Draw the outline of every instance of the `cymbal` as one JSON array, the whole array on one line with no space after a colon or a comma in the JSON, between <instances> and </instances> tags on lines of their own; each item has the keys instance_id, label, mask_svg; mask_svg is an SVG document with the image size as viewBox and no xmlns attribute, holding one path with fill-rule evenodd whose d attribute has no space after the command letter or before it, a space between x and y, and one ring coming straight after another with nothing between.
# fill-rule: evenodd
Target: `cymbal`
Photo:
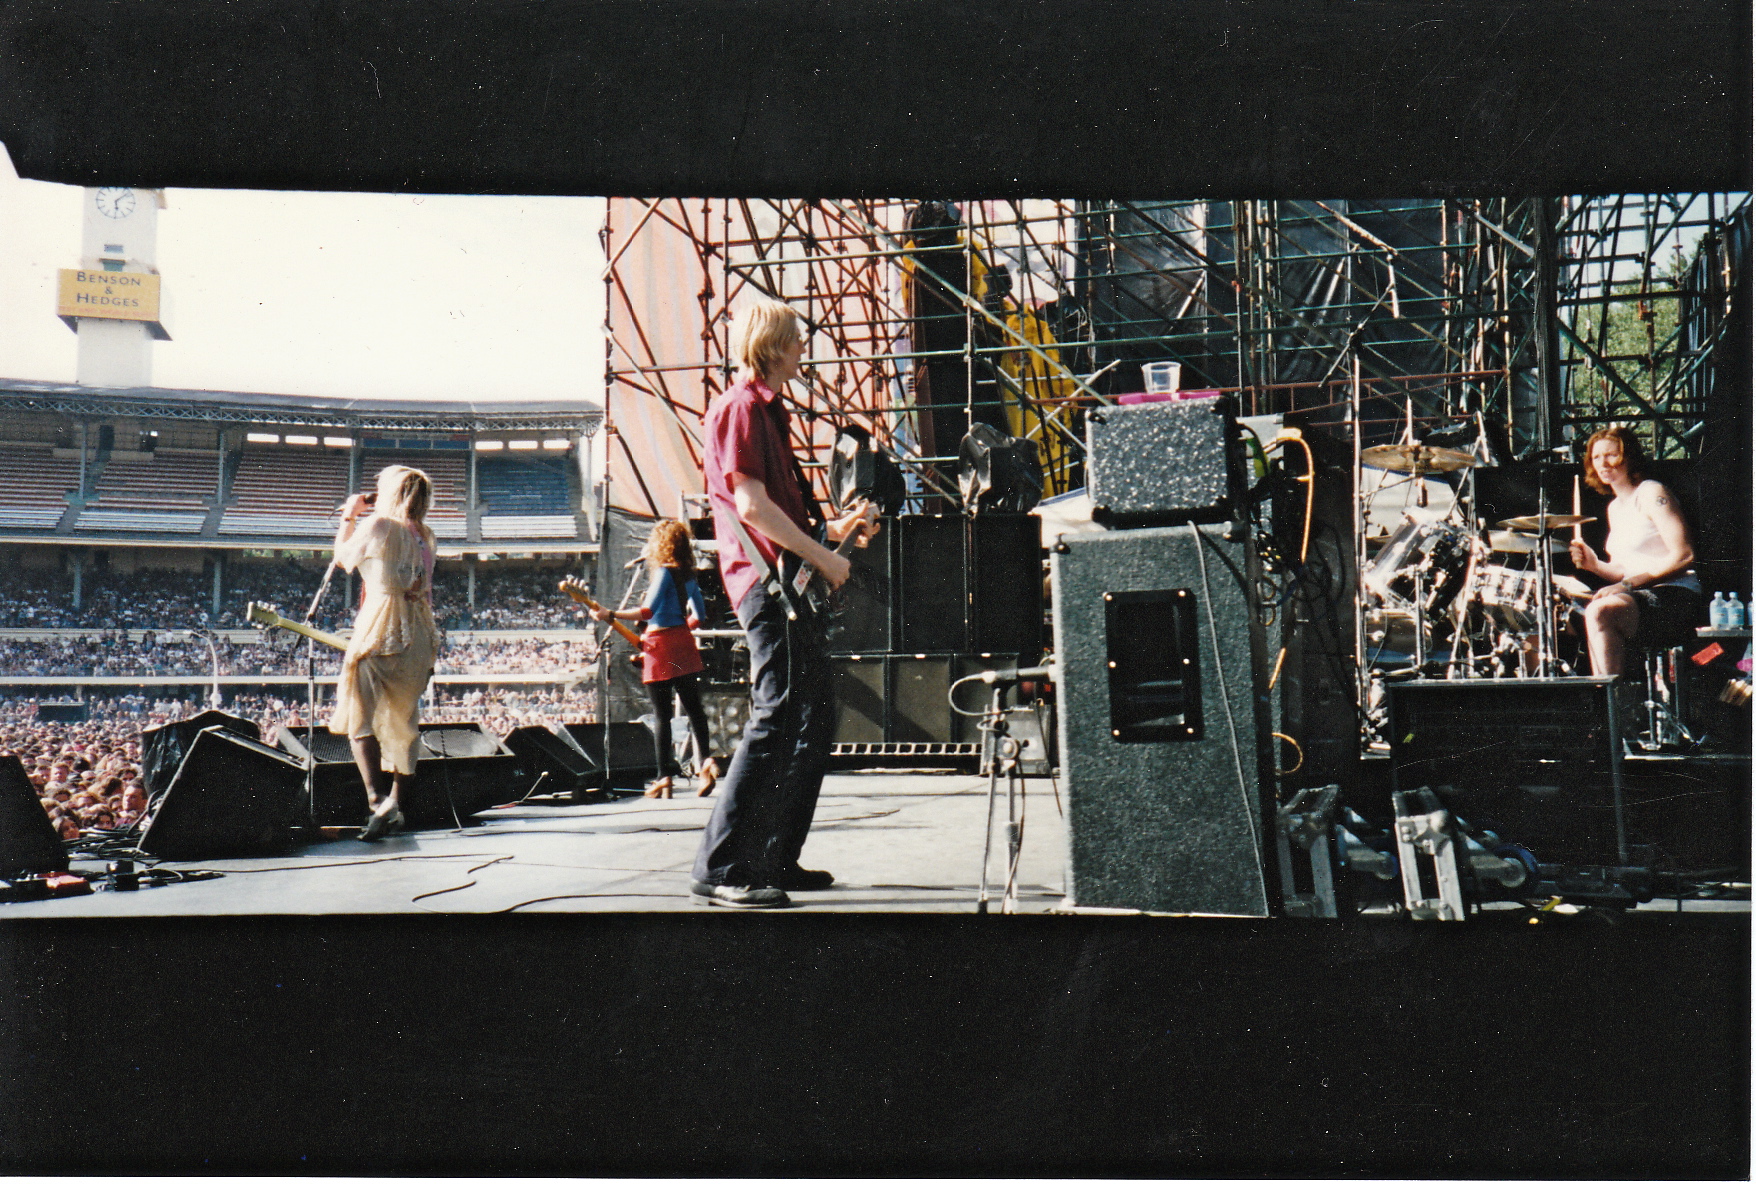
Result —
<instances>
[{"instance_id":1,"label":"cymbal","mask_svg":"<svg viewBox=\"0 0 1756 1184\"><path fill-rule=\"evenodd\" d=\"M1537 549L1537 541L1535 535L1509 530L1495 530L1490 532L1489 541L1491 551L1506 553L1531 553ZM1568 549L1566 540L1556 537L1551 537L1549 543L1551 551L1564 554Z\"/></svg>"},{"instance_id":2,"label":"cymbal","mask_svg":"<svg viewBox=\"0 0 1756 1184\"><path fill-rule=\"evenodd\" d=\"M1405 444L1373 446L1362 451L1361 464L1390 471L1418 473L1447 472L1473 467L1476 463L1475 458L1467 453L1451 449Z\"/></svg>"},{"instance_id":3,"label":"cymbal","mask_svg":"<svg viewBox=\"0 0 1756 1184\"><path fill-rule=\"evenodd\" d=\"M1496 524L1500 528L1523 532L1536 533L1545 529L1545 520L1543 515L1530 515L1503 520ZM1596 517L1573 514L1549 514L1546 519L1546 529L1551 530L1570 527L1596 521Z\"/></svg>"}]
</instances>

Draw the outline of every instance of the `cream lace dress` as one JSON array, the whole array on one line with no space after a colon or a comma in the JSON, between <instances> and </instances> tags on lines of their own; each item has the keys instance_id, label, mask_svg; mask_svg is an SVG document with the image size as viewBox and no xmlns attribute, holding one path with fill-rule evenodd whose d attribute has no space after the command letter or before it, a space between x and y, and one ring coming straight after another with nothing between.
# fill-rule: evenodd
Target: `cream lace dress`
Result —
<instances>
[{"instance_id":1,"label":"cream lace dress","mask_svg":"<svg viewBox=\"0 0 1756 1184\"><path fill-rule=\"evenodd\" d=\"M380 745L384 770L414 774L419 737L418 703L434 669L439 639L431 608L431 581L435 556L432 547L398 520L372 515L363 520L350 538L336 547L336 561L345 570L361 574L364 593L338 683L335 709L328 726L332 733L357 738L375 735Z\"/></svg>"}]
</instances>

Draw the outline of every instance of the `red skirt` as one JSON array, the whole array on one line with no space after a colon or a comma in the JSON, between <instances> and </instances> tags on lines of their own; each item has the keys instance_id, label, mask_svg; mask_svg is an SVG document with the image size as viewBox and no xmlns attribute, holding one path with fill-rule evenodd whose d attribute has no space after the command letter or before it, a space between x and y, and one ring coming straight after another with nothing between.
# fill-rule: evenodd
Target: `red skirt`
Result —
<instances>
[{"instance_id":1,"label":"red skirt","mask_svg":"<svg viewBox=\"0 0 1756 1184\"><path fill-rule=\"evenodd\" d=\"M649 628L642 634L642 683L653 683L666 681L701 671L704 667L691 629L687 625L657 629Z\"/></svg>"}]
</instances>

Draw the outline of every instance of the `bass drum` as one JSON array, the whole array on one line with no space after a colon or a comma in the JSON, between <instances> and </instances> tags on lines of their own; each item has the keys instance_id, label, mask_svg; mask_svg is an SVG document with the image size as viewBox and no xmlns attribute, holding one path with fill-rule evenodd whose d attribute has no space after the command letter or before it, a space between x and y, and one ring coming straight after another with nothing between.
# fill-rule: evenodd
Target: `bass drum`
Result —
<instances>
[{"instance_id":1,"label":"bass drum","mask_svg":"<svg viewBox=\"0 0 1756 1184\"><path fill-rule=\"evenodd\" d=\"M1463 588L1472 550L1472 538L1460 527L1448 522L1418 522L1406 518L1366 570L1362 583L1385 603L1412 608L1418 593L1422 608L1431 619L1444 615Z\"/></svg>"}]
</instances>

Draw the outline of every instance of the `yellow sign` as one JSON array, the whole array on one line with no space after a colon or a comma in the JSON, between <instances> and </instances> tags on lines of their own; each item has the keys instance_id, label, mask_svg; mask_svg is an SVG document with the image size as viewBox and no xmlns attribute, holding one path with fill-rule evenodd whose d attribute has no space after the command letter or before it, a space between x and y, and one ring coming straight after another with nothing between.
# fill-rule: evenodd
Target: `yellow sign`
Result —
<instances>
[{"instance_id":1,"label":"yellow sign","mask_svg":"<svg viewBox=\"0 0 1756 1184\"><path fill-rule=\"evenodd\" d=\"M160 321L160 277L156 274L77 269L60 269L57 314L65 319L81 317L152 322Z\"/></svg>"}]
</instances>

